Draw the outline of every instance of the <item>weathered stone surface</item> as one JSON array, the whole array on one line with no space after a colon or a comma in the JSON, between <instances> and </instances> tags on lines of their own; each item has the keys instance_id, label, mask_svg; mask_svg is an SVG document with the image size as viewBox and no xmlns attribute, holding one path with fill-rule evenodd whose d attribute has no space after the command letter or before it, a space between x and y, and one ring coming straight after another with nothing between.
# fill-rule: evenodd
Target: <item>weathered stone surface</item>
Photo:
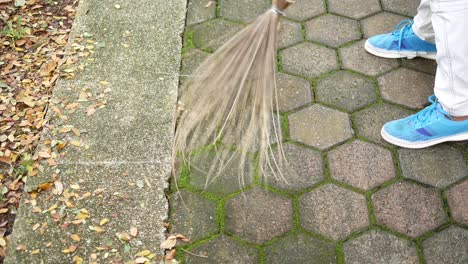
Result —
<instances>
[{"instance_id":1,"label":"weathered stone surface","mask_svg":"<svg viewBox=\"0 0 468 264\"><path fill-rule=\"evenodd\" d=\"M344 248L345 262L351 264L380 264L384 263L413 264L419 263L419 259L418 257L415 243L395 236L382 231L371 230L358 237L345 243Z\"/></svg>"},{"instance_id":2,"label":"weathered stone surface","mask_svg":"<svg viewBox=\"0 0 468 264\"><path fill-rule=\"evenodd\" d=\"M178 233L183 234L188 237L193 241L206 237L215 233L218 229L216 221L216 203L196 194L183 190L172 194L170 199L171 217L171 232L175 234Z\"/></svg>"},{"instance_id":3,"label":"weathered stone surface","mask_svg":"<svg viewBox=\"0 0 468 264\"><path fill-rule=\"evenodd\" d=\"M284 71L298 75L304 76L309 78L313 78L338 68L338 64L335 51L332 49L317 45L309 42L306 42L286 49L280 52Z\"/></svg>"},{"instance_id":4,"label":"weathered stone surface","mask_svg":"<svg viewBox=\"0 0 468 264\"><path fill-rule=\"evenodd\" d=\"M456 222L468 225L468 180L467 180L451 188L447 193L447 198L452 217Z\"/></svg>"},{"instance_id":5,"label":"weathered stone surface","mask_svg":"<svg viewBox=\"0 0 468 264\"><path fill-rule=\"evenodd\" d=\"M292 201L286 198L259 188L255 188L227 201L226 204L226 216L225 223L227 231L237 235L253 243L261 244L292 229L293 225L293 208Z\"/></svg>"},{"instance_id":6,"label":"weathered stone surface","mask_svg":"<svg viewBox=\"0 0 468 264\"><path fill-rule=\"evenodd\" d=\"M296 22L294 22L284 19L283 18L280 22L280 30L278 38L279 39L278 48L281 49L299 43L304 40L303 39L302 32L302 28L300 24Z\"/></svg>"},{"instance_id":7,"label":"weathered stone surface","mask_svg":"<svg viewBox=\"0 0 468 264\"><path fill-rule=\"evenodd\" d=\"M331 105L349 112L354 111L377 100L374 84L372 81L361 76L349 73L344 71L341 71L318 81L316 92L316 96L317 100L326 104Z\"/></svg>"},{"instance_id":8,"label":"weathered stone surface","mask_svg":"<svg viewBox=\"0 0 468 264\"><path fill-rule=\"evenodd\" d=\"M186 254L186 263L195 264L215 263L220 264L230 264L234 263L241 264L253 264L258 263L258 254L257 250L253 248L232 239L225 235L221 235L215 239L191 249L190 252L200 256L207 256L205 257L199 257L192 254Z\"/></svg>"},{"instance_id":9,"label":"weathered stone surface","mask_svg":"<svg viewBox=\"0 0 468 264\"><path fill-rule=\"evenodd\" d=\"M307 80L286 74L282 73L277 73L277 83L276 83L278 94L278 105L280 112L285 112L290 111L309 103L312 101L312 91L310 87L310 84Z\"/></svg>"},{"instance_id":10,"label":"weathered stone surface","mask_svg":"<svg viewBox=\"0 0 468 264\"><path fill-rule=\"evenodd\" d=\"M468 262L468 230L456 226L452 226L436 234L427 240L423 241L423 250L424 256L426 263L431 264L438 264L442 263L447 264L463 264Z\"/></svg>"},{"instance_id":11,"label":"weathered stone surface","mask_svg":"<svg viewBox=\"0 0 468 264\"><path fill-rule=\"evenodd\" d=\"M334 15L328 14L314 19L306 23L306 38L309 40L322 43L334 47L336 47L351 41L356 40L361 38L361 34L359 30L359 23L355 20L349 19Z\"/></svg>"},{"instance_id":12,"label":"weathered stone surface","mask_svg":"<svg viewBox=\"0 0 468 264\"><path fill-rule=\"evenodd\" d=\"M295 20L304 21L326 12L325 4L325 0L309 0L305 1L297 1L286 10L286 13L287 17Z\"/></svg>"},{"instance_id":13,"label":"weathered stone surface","mask_svg":"<svg viewBox=\"0 0 468 264\"><path fill-rule=\"evenodd\" d=\"M381 11L380 4L378 0L350 0L346 1L338 0L329 0L329 8L330 12L350 17L355 19L359 19L377 12Z\"/></svg>"},{"instance_id":14,"label":"weathered stone surface","mask_svg":"<svg viewBox=\"0 0 468 264\"><path fill-rule=\"evenodd\" d=\"M403 176L412 179L440 188L445 187L455 182L468 175L468 167L466 166L462 152L456 148L448 145L439 145L421 150L399 149L399 155Z\"/></svg>"},{"instance_id":15,"label":"weathered stone surface","mask_svg":"<svg viewBox=\"0 0 468 264\"><path fill-rule=\"evenodd\" d=\"M361 229L369 225L368 212L366 201L364 196L331 184L328 184L312 191L302 196L299 201L300 223L304 228L331 238L335 240L342 240L353 232Z\"/></svg>"},{"instance_id":16,"label":"weathered stone surface","mask_svg":"<svg viewBox=\"0 0 468 264\"><path fill-rule=\"evenodd\" d=\"M420 236L426 232L439 226L446 221L446 216L443 209L442 200L438 193L435 189L427 188L412 183L404 182L392 185L375 193L372 198L374 205L374 212L378 223L411 237L416 237Z\"/></svg>"},{"instance_id":17,"label":"weathered stone surface","mask_svg":"<svg viewBox=\"0 0 468 264\"><path fill-rule=\"evenodd\" d=\"M41 214L33 213L27 200L31 199L26 191L18 212L13 233L9 239L6 263L72 263L73 255L78 255L89 263L90 255L97 251L96 247L112 243L116 250L105 261L99 252L98 262L126 262L134 258L135 253L145 248L159 254L159 244L164 237L165 228L160 224L167 219L168 203L164 193L171 170L171 159L174 123L173 115L176 103L183 27L185 22L186 0L165 1L159 0L123 1L118 3L121 8L117 9L114 3L98 0L86 0L79 3L70 38L70 45L76 37L85 33L93 35L93 39L106 46L94 49L93 61L73 79L58 79L54 88L53 101L75 102L80 91L86 87L92 87L93 98L88 102L80 102L79 111L72 113L66 110L67 123L83 132L80 137L72 137L81 142L81 147L67 146L66 156L56 160L60 165L56 168L43 167L44 171L28 179L26 190L36 190L39 184L51 182L51 175L55 173L66 189L79 195L80 199L69 197L69 202L77 207L68 208L62 195L47 194L38 196L37 206L45 210L56 204L57 216L62 212L59 223L54 220L51 212ZM138 229L138 239L142 243L132 245L131 251L126 251L116 235L117 232L128 232L132 225ZM94 115L88 117L83 109L94 103L97 95L107 88L111 88L111 92L105 96L106 108L98 109ZM67 230L62 230L59 226L74 219L81 209L87 209L89 216L85 224L68 226ZM103 228L105 232L101 234L89 229L90 226L98 226L101 218L111 219ZM30 228L36 223L45 223L43 236ZM62 124L63 120L56 118L49 106L50 124ZM66 254L61 251L73 243L78 247L74 254ZM70 238L70 234L78 234L82 241L74 243ZM20 244L26 245L28 250L19 252L14 249ZM107 80L110 84L105 87L98 82ZM78 185L80 189L71 191L70 185ZM45 129L42 141L50 138ZM35 249L41 250L38 254L30 254ZM126 49L122 41L132 47ZM43 246L51 241L50 247ZM88 215L82 212L81 217Z\"/></svg>"},{"instance_id":18,"label":"weathered stone surface","mask_svg":"<svg viewBox=\"0 0 468 264\"><path fill-rule=\"evenodd\" d=\"M216 17L216 4L212 3L213 4L209 5L210 0L190 0L188 1L187 10L187 16L186 21L187 25L190 25L202 22L206 20L211 19Z\"/></svg>"},{"instance_id":19,"label":"weathered stone surface","mask_svg":"<svg viewBox=\"0 0 468 264\"><path fill-rule=\"evenodd\" d=\"M402 59L402 66L413 69L418 70L425 72L429 74L435 75L436 73L437 68L437 64L436 60L427 59L421 58L416 58L412 59Z\"/></svg>"},{"instance_id":20,"label":"weathered stone surface","mask_svg":"<svg viewBox=\"0 0 468 264\"><path fill-rule=\"evenodd\" d=\"M219 18L203 22L203 23L195 25L191 29L193 36L193 42L196 47L201 48L214 50L218 48L222 45L228 40L238 31L243 27L236 23L224 20Z\"/></svg>"},{"instance_id":21,"label":"weathered stone surface","mask_svg":"<svg viewBox=\"0 0 468 264\"><path fill-rule=\"evenodd\" d=\"M335 245L329 242L327 242L302 234L294 234L281 239L265 248L266 263L273 264L298 263L321 264L336 263L336 258Z\"/></svg>"},{"instance_id":22,"label":"weathered stone surface","mask_svg":"<svg viewBox=\"0 0 468 264\"><path fill-rule=\"evenodd\" d=\"M390 151L367 142L357 140L350 144L343 145L329 152L328 157L331 177L335 179L361 189L368 190L373 188L395 177L396 177L392 156Z\"/></svg>"},{"instance_id":23,"label":"weathered stone surface","mask_svg":"<svg viewBox=\"0 0 468 264\"><path fill-rule=\"evenodd\" d=\"M383 104L375 105L370 108L359 111L353 114L354 120L357 127L357 134L373 141L387 145L390 145L381 138L380 132L383 125L387 122L405 117L412 114L413 112L405 109L394 106L385 103Z\"/></svg>"},{"instance_id":24,"label":"weathered stone surface","mask_svg":"<svg viewBox=\"0 0 468 264\"><path fill-rule=\"evenodd\" d=\"M390 70L398 67L398 61L394 59L387 59L378 57L373 55L366 52L364 48L364 40L359 42L355 43L350 46L340 49L340 53L343 64L343 67L348 69L372 76L376 76L381 74Z\"/></svg>"},{"instance_id":25,"label":"weathered stone surface","mask_svg":"<svg viewBox=\"0 0 468 264\"><path fill-rule=\"evenodd\" d=\"M213 160L216 156L215 152L210 152L205 155L199 155L200 158L196 158L192 160L189 176L189 183L197 188L222 196L224 196L234 192L251 184L253 180L253 175L252 160L246 160L247 166L243 172L242 184L246 185L241 187L241 183L239 180L239 175L240 155L235 155L234 157L229 163L222 166L224 168L220 176L210 175L210 177L216 177L215 179L211 178L207 179L210 168Z\"/></svg>"},{"instance_id":26,"label":"weathered stone surface","mask_svg":"<svg viewBox=\"0 0 468 264\"><path fill-rule=\"evenodd\" d=\"M311 106L289 116L289 121L290 135L292 139L321 149L325 149L342 142L352 137L353 133L348 115L344 113L316 104Z\"/></svg>"},{"instance_id":27,"label":"weathered stone surface","mask_svg":"<svg viewBox=\"0 0 468 264\"><path fill-rule=\"evenodd\" d=\"M382 97L386 100L412 108L417 108L427 103L427 98L434 93L434 76L405 68L399 68L380 77L378 81Z\"/></svg>"},{"instance_id":28,"label":"weathered stone surface","mask_svg":"<svg viewBox=\"0 0 468 264\"><path fill-rule=\"evenodd\" d=\"M210 55L210 53L204 52L197 49L192 49L187 53L182 56L181 74L180 79L183 83L185 81L190 77L187 75L191 75L197 68L200 64L204 62L206 58Z\"/></svg>"},{"instance_id":29,"label":"weathered stone surface","mask_svg":"<svg viewBox=\"0 0 468 264\"><path fill-rule=\"evenodd\" d=\"M387 11L391 11L402 14L407 16L414 17L417 13L417 9L421 1L419 0L382 0L383 9Z\"/></svg>"},{"instance_id":30,"label":"weathered stone surface","mask_svg":"<svg viewBox=\"0 0 468 264\"><path fill-rule=\"evenodd\" d=\"M220 6L220 15L225 18L245 22L250 22L258 16L266 11L270 8L271 4L271 0L235 0L237 1L229 0L220 0L219 4Z\"/></svg>"},{"instance_id":31,"label":"weathered stone surface","mask_svg":"<svg viewBox=\"0 0 468 264\"><path fill-rule=\"evenodd\" d=\"M288 163L288 167L283 168L282 171L284 177L287 181L287 183L283 181L277 171L275 169L276 177L272 173L267 171L266 176L266 182L276 188L297 191L309 187L325 178L323 171L323 167L321 154L317 152L304 147L288 143L283 145L285 157Z\"/></svg>"},{"instance_id":32,"label":"weathered stone surface","mask_svg":"<svg viewBox=\"0 0 468 264\"><path fill-rule=\"evenodd\" d=\"M364 19L361 21L362 29L364 34L364 38L369 38L376 35L389 33L393 31L394 27L404 20L409 18L402 16L387 12L383 12Z\"/></svg>"}]
</instances>

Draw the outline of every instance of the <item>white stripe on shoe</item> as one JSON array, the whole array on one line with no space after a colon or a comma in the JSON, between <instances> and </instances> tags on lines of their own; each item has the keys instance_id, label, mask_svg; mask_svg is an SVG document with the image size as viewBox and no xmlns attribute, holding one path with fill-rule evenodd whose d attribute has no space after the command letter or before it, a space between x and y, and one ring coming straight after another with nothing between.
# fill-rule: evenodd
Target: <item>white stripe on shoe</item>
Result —
<instances>
[{"instance_id":1,"label":"white stripe on shoe","mask_svg":"<svg viewBox=\"0 0 468 264\"><path fill-rule=\"evenodd\" d=\"M393 136L388 133L382 127L381 131L381 135L383 139L392 144L398 146L406 148L415 149L419 149L428 147L445 142L456 141L461 141L468 140L468 132L465 132L445 137L443 137L431 140L423 141L412 142L397 138Z\"/></svg>"},{"instance_id":2,"label":"white stripe on shoe","mask_svg":"<svg viewBox=\"0 0 468 264\"><path fill-rule=\"evenodd\" d=\"M368 39L365 43L365 50L370 53L376 56L386 58L403 58L412 59L416 57L420 57L428 59L436 60L436 55L438 55L434 52L427 52L405 51L394 51L378 48L370 44L369 40Z\"/></svg>"}]
</instances>

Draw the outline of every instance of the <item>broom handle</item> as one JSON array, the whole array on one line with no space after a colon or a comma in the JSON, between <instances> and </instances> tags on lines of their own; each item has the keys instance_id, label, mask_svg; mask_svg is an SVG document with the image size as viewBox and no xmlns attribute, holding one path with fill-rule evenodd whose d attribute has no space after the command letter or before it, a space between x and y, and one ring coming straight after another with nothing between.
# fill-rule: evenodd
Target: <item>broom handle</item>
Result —
<instances>
[{"instance_id":1,"label":"broom handle","mask_svg":"<svg viewBox=\"0 0 468 264\"><path fill-rule=\"evenodd\" d=\"M277 1L273 1L273 7L278 9L280 11L284 11L287 7L295 2L296 1L290 0L275 0Z\"/></svg>"}]
</instances>

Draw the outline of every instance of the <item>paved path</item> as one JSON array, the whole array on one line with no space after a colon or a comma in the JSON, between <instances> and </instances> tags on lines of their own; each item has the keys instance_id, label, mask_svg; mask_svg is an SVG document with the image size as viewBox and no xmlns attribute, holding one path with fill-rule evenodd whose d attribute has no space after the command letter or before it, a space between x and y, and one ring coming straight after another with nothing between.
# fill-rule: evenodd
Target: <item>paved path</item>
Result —
<instances>
[{"instance_id":1,"label":"paved path","mask_svg":"<svg viewBox=\"0 0 468 264\"><path fill-rule=\"evenodd\" d=\"M391 31L398 22L415 14L419 1L367 0L298 0L296 5L287 11L288 17L283 20L279 56L280 110L283 118L285 147L297 174L289 175L290 185L277 182L262 183L256 175L251 174L250 183L245 189L239 190L237 179L216 182L205 190L203 176L196 173L183 173L180 182L182 196L188 207L183 206L175 192L171 198L172 231L192 237L193 243L184 247L196 255L207 255L208 259L188 254L180 257L188 263L452 263L468 263L468 143L446 144L422 150L407 150L393 147L380 139L380 128L387 121L414 113L432 93L436 63L428 60L390 60L378 58L368 54L363 50L364 39L375 34ZM182 66L182 74L188 74L225 40L225 36L237 31L245 23L268 8L270 1L189 0Z\"/></svg>"},{"instance_id":2,"label":"paved path","mask_svg":"<svg viewBox=\"0 0 468 264\"><path fill-rule=\"evenodd\" d=\"M135 1L81 0L71 39L82 35L86 36L79 45L72 44L70 48L83 48L82 52L93 52L84 71L73 80L60 80L55 89L53 102L56 108L50 107L51 127L43 136L41 149L53 148L54 153L58 145L48 139L68 141L62 157L57 159L58 166L54 168L46 167L38 176L29 178L26 188L30 192L39 188L47 189L49 181L59 183L54 189L37 196L25 194L19 210L7 256L6 263L30 264L35 263L122 263L134 259L137 252L147 249L156 254L160 253L159 245L164 236L163 222L167 219L168 204L164 194L171 168L171 154L174 120L173 116L177 93L181 48L181 39L186 11L186 0L145 0ZM76 128L80 136L70 131L71 126Z\"/></svg>"}]
</instances>

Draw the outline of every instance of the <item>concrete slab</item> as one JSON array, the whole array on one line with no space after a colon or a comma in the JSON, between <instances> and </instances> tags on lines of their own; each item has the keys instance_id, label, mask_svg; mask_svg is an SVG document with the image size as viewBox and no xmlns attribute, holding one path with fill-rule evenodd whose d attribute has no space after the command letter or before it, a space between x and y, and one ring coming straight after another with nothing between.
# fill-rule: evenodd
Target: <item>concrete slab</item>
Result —
<instances>
[{"instance_id":1,"label":"concrete slab","mask_svg":"<svg viewBox=\"0 0 468 264\"><path fill-rule=\"evenodd\" d=\"M100 43L93 56L95 60L73 80L61 80L57 83L53 97L57 100L76 101L81 90L88 88L94 96L106 88L112 89L106 98L107 105L88 118L84 110L94 102L81 102L78 111L67 115L67 124L85 132L79 138L81 147L67 147L65 156L57 160L58 168L45 168L38 176L29 178L26 189L33 190L42 183L51 181L53 173L63 185L65 191L58 195L48 192L40 195L35 199L26 194L20 207L5 263L69 263L73 261L117 263L134 259L137 252L146 249L159 254L159 243L164 237L163 221L167 218L168 203L164 194L171 168L171 152L174 124L174 114L177 95L182 41L181 36L185 22L186 0L165 1L161 0L121 1L81 0L71 38L85 33L93 35L92 39ZM43 135L43 140L55 135L52 130ZM51 124L60 124L62 120L52 117ZM107 81L103 86L100 81Z\"/></svg>"}]
</instances>

